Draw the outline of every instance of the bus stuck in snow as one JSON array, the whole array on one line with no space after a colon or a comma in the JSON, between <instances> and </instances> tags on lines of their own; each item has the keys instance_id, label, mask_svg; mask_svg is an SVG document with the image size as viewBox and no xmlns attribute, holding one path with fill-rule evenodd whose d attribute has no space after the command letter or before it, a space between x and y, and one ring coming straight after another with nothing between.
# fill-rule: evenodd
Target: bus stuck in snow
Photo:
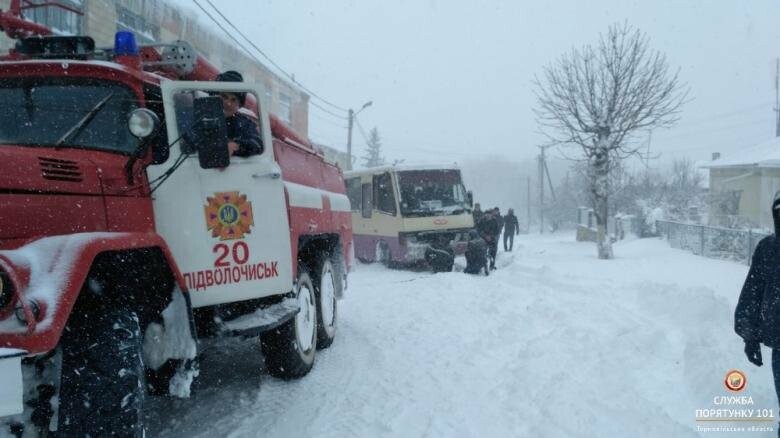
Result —
<instances>
[{"instance_id":1,"label":"bus stuck in snow","mask_svg":"<svg viewBox=\"0 0 780 438\"><path fill-rule=\"evenodd\" d=\"M449 166L387 166L349 172L345 173L345 181L352 212L354 247L356 257L365 262L379 262L389 266L405 266L425 264L437 272L452 271L454 256L465 252L467 232L474 227L472 212L473 201L471 192L467 191L462 181L460 168Z\"/></svg>"}]
</instances>

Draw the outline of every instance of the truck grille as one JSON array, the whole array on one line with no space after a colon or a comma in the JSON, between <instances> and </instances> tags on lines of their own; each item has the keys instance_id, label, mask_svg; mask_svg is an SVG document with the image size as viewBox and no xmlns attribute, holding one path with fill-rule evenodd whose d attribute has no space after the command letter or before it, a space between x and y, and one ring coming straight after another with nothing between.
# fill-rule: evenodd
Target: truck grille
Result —
<instances>
[{"instance_id":1,"label":"truck grille","mask_svg":"<svg viewBox=\"0 0 780 438\"><path fill-rule=\"evenodd\" d=\"M52 180L74 182L81 182L83 178L77 163L73 161L48 158L42 157L38 157L41 169L41 173L43 178Z\"/></svg>"}]
</instances>

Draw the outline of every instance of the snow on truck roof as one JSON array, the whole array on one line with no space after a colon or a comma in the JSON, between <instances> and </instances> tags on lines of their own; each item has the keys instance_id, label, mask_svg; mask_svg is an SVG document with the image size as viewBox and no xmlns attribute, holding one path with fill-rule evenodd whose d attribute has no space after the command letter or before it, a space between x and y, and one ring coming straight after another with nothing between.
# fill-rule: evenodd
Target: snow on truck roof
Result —
<instances>
[{"instance_id":1,"label":"snow on truck roof","mask_svg":"<svg viewBox=\"0 0 780 438\"><path fill-rule=\"evenodd\" d=\"M456 164L440 165L433 165L427 164L425 165L392 165L375 167L349 171L344 173L344 178L348 177L370 173L380 173L390 171L414 171L437 170L461 170Z\"/></svg>"}]
</instances>

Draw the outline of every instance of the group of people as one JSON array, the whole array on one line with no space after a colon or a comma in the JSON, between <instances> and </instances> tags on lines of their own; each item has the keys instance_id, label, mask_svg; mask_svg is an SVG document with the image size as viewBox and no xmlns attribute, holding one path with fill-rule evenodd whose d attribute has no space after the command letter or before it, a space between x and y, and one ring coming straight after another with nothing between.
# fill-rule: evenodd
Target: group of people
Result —
<instances>
[{"instance_id":1,"label":"group of people","mask_svg":"<svg viewBox=\"0 0 780 438\"><path fill-rule=\"evenodd\" d=\"M473 213L475 228L470 234L469 242L466 253L467 266L464 272L476 274L483 268L486 275L492 270L496 269L496 260L498 249L498 241L503 229L504 234L503 243L505 252L512 252L514 236L519 233L519 224L512 208L510 208L505 216L501 215L499 207L495 207L486 211L482 211L480 204L476 202Z\"/></svg>"}]
</instances>

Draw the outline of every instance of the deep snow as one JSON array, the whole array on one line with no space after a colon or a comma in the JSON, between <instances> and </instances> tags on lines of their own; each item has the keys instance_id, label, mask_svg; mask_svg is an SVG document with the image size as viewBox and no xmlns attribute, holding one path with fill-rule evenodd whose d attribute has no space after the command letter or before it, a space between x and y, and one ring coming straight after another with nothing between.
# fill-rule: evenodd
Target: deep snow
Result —
<instances>
[{"instance_id":1,"label":"deep snow","mask_svg":"<svg viewBox=\"0 0 780 438\"><path fill-rule=\"evenodd\" d=\"M312 372L302 380L288 382L274 379L263 372L261 354L252 339L207 344L192 398L184 400L156 399L149 417L153 436L383 437L457 436L697 436L696 409L743 407L713 405L714 397L732 395L723 386L724 375L734 367L746 372L749 384L740 395L751 396L754 404L745 408L777 410L770 368L770 352L764 348L764 366L756 369L743 357L741 340L733 333L733 309L748 268L737 263L707 259L669 248L665 241L654 239L626 241L615 244L616 260L597 260L594 244L574 242L571 231L550 236L518 236L514 253L499 252L498 268L490 277L388 270L376 265L359 265L351 276L346 298L340 302L338 335L330 349L319 352ZM775 436L777 432L745 433L741 436ZM736 425L713 422L698 424L709 427ZM733 436L729 433L706 433L715 436Z\"/></svg>"}]
</instances>

